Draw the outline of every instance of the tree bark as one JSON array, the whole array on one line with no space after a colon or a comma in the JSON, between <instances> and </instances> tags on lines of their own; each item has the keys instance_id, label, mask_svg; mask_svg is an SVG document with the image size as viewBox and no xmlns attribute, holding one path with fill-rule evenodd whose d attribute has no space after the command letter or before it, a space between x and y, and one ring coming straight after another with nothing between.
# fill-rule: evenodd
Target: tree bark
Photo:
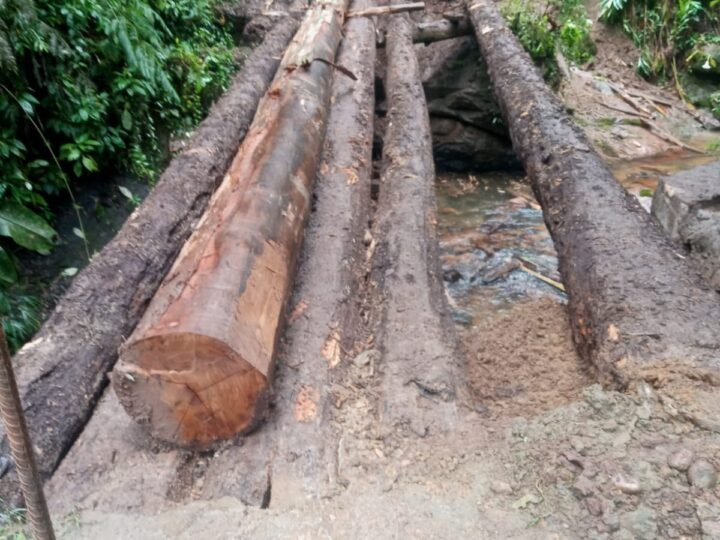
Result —
<instances>
[{"instance_id":1,"label":"tree bark","mask_svg":"<svg viewBox=\"0 0 720 540\"><path fill-rule=\"evenodd\" d=\"M324 137L333 71L332 67L341 36L348 0L327 0L311 8L283 59L276 78L261 103L249 133L195 233L186 244L131 338L121 352L121 359L113 375L115 392L130 415L149 427L153 436L180 445L201 446L251 430L262 418L266 410L273 367L285 304L291 285L310 202L310 196Z\"/></svg>"},{"instance_id":2,"label":"tree bark","mask_svg":"<svg viewBox=\"0 0 720 540\"><path fill-rule=\"evenodd\" d=\"M279 58L297 28L298 22L289 18L280 22L248 59L228 90L196 130L182 153L174 158L147 199L131 216L116 236L77 277L33 341L24 346L14 358L20 391L31 436L38 453L38 463L41 476L46 479L53 471L85 425L107 382L106 374L112 367L123 339L131 333L168 269L202 213L212 192L222 179L253 118L257 105L277 70ZM0 483L0 496L9 504L18 502L16 476L7 473ZM3 453L7 456L7 441L3 439Z\"/></svg>"},{"instance_id":3,"label":"tree bark","mask_svg":"<svg viewBox=\"0 0 720 540\"><path fill-rule=\"evenodd\" d=\"M481 50L487 62L494 89L513 140L513 145L531 180L559 255L561 273L568 292L571 322L578 351L596 366L605 381L623 387L636 380L658 380L671 376L697 376L700 372L716 378L720 366L719 297L707 286L637 201L619 184L578 127L573 124L560 102L548 88L529 57L507 27L493 2L486 0L470 0L467 4Z\"/></svg>"},{"instance_id":4,"label":"tree bark","mask_svg":"<svg viewBox=\"0 0 720 540\"><path fill-rule=\"evenodd\" d=\"M442 431L454 423L456 398L454 334L447 315L446 302L440 278L436 230L435 175L428 113L413 45L411 24L406 14L391 17L388 27L386 86L389 106L387 129L384 139L384 169L381 178L377 224L375 230L378 241L374 273L383 299L379 341L382 353L381 368L384 374L384 420L393 425L406 426L421 437L433 430Z\"/></svg>"}]
</instances>

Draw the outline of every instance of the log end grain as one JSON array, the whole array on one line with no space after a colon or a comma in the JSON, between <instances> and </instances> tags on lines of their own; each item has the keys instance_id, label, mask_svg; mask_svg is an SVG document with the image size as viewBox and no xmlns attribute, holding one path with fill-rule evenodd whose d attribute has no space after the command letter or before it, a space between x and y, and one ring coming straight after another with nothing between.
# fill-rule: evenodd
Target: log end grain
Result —
<instances>
[{"instance_id":1,"label":"log end grain","mask_svg":"<svg viewBox=\"0 0 720 540\"><path fill-rule=\"evenodd\" d=\"M251 431L263 418L267 409L269 386L266 376L220 341L210 337L189 333L177 333L146 338L129 344L121 353L121 358L112 377L114 388L123 407L139 424L148 426L152 435L161 440L186 447L207 447L216 441L230 438Z\"/></svg>"}]
</instances>

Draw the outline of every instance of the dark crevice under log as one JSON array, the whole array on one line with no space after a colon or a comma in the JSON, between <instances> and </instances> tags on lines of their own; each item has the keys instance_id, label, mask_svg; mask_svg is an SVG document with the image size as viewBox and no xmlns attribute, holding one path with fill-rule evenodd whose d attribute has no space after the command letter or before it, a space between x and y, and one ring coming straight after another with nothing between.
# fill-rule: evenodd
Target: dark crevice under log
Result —
<instances>
[{"instance_id":1,"label":"dark crevice under log","mask_svg":"<svg viewBox=\"0 0 720 540\"><path fill-rule=\"evenodd\" d=\"M130 335L175 257L202 213L213 191L222 179L254 116L258 103L277 70L279 58L297 27L297 21L288 18L279 22L259 47L254 50L228 90L193 134L183 152L174 158L147 199L130 217L118 234L77 277L34 339L19 351L14 360L29 430L38 453L38 465L44 480L52 473L86 423L96 402L107 383L106 374L116 361L117 351L125 336ZM9 505L19 501L16 477L13 471L4 475L0 487L0 495ZM7 442L3 439L3 452L7 454Z\"/></svg>"},{"instance_id":2,"label":"dark crevice under log","mask_svg":"<svg viewBox=\"0 0 720 540\"><path fill-rule=\"evenodd\" d=\"M567 115L562 104L548 88L527 54L505 24L494 3L488 0L474 0L467 3L481 51L487 63L494 89L513 140L513 145L531 180L559 255L561 272L569 295L569 308L575 341L581 356L593 363L606 381L622 387L637 379L660 380L672 374L694 376L703 373L716 378L720 367L720 297L709 288L635 199L623 189L581 131Z\"/></svg>"},{"instance_id":3,"label":"dark crevice under log","mask_svg":"<svg viewBox=\"0 0 720 540\"><path fill-rule=\"evenodd\" d=\"M384 168L381 178L380 198L375 232L378 241L374 274L384 298L379 336L382 354L381 367L384 377L384 421L394 425L404 425L421 437L431 431L444 431L456 421L456 361L454 333L448 318L442 283L439 278L435 211L435 178L428 113L412 41L411 23L406 15L395 15L389 20L388 29L386 86L389 107L384 145Z\"/></svg>"},{"instance_id":4,"label":"dark crevice under log","mask_svg":"<svg viewBox=\"0 0 720 540\"><path fill-rule=\"evenodd\" d=\"M192 234L136 329L124 347L112 378L118 398L131 416L149 427L153 436L180 445L204 445L251 430L265 416L278 341L282 330L282 316L291 287L310 204L310 197L324 137L335 55L340 41L347 0L327 0L310 9L286 53L274 81L259 106L255 119L227 174L196 231Z\"/></svg>"}]
</instances>

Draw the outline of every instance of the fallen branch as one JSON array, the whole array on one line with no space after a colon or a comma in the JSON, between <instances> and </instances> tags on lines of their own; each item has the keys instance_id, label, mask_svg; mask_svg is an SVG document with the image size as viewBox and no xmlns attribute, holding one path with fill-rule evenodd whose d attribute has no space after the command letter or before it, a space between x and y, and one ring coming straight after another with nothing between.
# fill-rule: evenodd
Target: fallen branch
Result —
<instances>
[{"instance_id":1,"label":"fallen branch","mask_svg":"<svg viewBox=\"0 0 720 540\"><path fill-rule=\"evenodd\" d=\"M413 43L422 43L426 44L471 35L473 31L472 26L467 18L451 20L449 19L442 19L435 21L427 22L423 22L413 25L412 30L412 37ZM386 37L384 33L378 40L378 47L385 47Z\"/></svg>"},{"instance_id":2,"label":"fallen branch","mask_svg":"<svg viewBox=\"0 0 720 540\"><path fill-rule=\"evenodd\" d=\"M561 291L562 292L566 292L563 284L538 272L531 269L524 265L521 262L517 268L528 274L553 287Z\"/></svg>"},{"instance_id":3,"label":"fallen branch","mask_svg":"<svg viewBox=\"0 0 720 540\"><path fill-rule=\"evenodd\" d=\"M415 2L413 3L409 3L386 6L380 6L359 10L348 12L348 18L353 17L366 17L380 15L386 15L414 11L420 11L425 9L425 2Z\"/></svg>"}]
</instances>

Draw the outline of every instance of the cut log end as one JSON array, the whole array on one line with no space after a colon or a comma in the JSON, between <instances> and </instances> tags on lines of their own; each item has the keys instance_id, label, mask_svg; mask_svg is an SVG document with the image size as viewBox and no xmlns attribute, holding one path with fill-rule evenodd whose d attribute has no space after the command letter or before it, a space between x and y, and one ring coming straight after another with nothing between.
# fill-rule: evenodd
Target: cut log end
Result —
<instances>
[{"instance_id":1,"label":"cut log end","mask_svg":"<svg viewBox=\"0 0 720 540\"><path fill-rule=\"evenodd\" d=\"M164 441L185 446L206 447L214 442L251 431L263 417L267 409L268 381L264 375L222 342L206 336L188 333L179 333L146 338L127 345L113 376L113 385L120 401L128 413L141 424L148 426L153 436Z\"/></svg>"}]
</instances>

